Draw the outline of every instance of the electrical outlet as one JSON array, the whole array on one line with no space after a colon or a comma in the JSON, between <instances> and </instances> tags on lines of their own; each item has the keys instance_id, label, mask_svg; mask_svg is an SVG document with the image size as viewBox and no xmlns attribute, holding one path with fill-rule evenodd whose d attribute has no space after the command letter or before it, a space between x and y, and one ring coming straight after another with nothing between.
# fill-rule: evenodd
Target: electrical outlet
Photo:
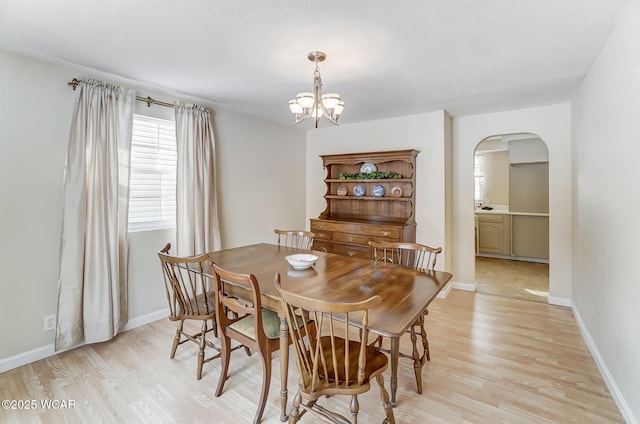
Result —
<instances>
[{"instance_id":1,"label":"electrical outlet","mask_svg":"<svg viewBox=\"0 0 640 424\"><path fill-rule=\"evenodd\" d=\"M56 315L49 315L44 317L44 331L47 331L54 330L56 326Z\"/></svg>"}]
</instances>

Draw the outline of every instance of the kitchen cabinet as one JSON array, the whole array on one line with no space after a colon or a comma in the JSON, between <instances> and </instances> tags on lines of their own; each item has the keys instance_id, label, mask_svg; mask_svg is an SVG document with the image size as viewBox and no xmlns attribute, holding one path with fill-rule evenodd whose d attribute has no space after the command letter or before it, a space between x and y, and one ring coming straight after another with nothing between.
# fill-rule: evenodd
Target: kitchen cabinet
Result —
<instances>
[{"instance_id":1,"label":"kitchen cabinet","mask_svg":"<svg viewBox=\"0 0 640 424\"><path fill-rule=\"evenodd\" d=\"M509 210L513 212L536 213L548 213L549 209L549 170L548 163L534 163L513 165L509 167Z\"/></svg>"},{"instance_id":2,"label":"kitchen cabinet","mask_svg":"<svg viewBox=\"0 0 640 424\"><path fill-rule=\"evenodd\" d=\"M478 253L494 254L501 255L511 255L511 216L506 214L489 214L477 213L477 238Z\"/></svg>"},{"instance_id":3,"label":"kitchen cabinet","mask_svg":"<svg viewBox=\"0 0 640 424\"><path fill-rule=\"evenodd\" d=\"M512 215L512 253L514 256L545 259L549 259L549 220L548 216L525 215Z\"/></svg>"},{"instance_id":4,"label":"kitchen cabinet","mask_svg":"<svg viewBox=\"0 0 640 424\"><path fill-rule=\"evenodd\" d=\"M545 143L538 138L529 139L511 140L509 143L509 163L512 164L529 163L544 162L548 162L548 150Z\"/></svg>"}]
</instances>

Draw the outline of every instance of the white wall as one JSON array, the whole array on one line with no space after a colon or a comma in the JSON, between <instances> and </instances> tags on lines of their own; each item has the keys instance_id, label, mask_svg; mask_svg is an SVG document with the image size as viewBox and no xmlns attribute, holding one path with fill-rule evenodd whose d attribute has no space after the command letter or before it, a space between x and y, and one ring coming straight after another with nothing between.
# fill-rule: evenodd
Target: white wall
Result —
<instances>
[{"instance_id":1,"label":"white wall","mask_svg":"<svg viewBox=\"0 0 640 424\"><path fill-rule=\"evenodd\" d=\"M447 191L446 193L447 174L448 123L449 117L442 111L437 112L310 130L307 135L307 218L317 218L326 206L323 196L326 192L324 180L326 173L319 155L341 153L351 153L411 149L420 150L416 160L416 238L418 242L443 247L446 259L438 263L438 268L446 268L449 254L446 239L447 212L446 207Z\"/></svg>"},{"instance_id":2,"label":"white wall","mask_svg":"<svg viewBox=\"0 0 640 424\"><path fill-rule=\"evenodd\" d=\"M68 71L60 67L46 66L41 68L39 63L22 57L0 52L0 152L0 233L2 240L0 244L0 331L2 338L0 345L0 358L53 342L53 331L43 333L43 316L56 313L58 260L62 213L62 183L74 93L65 83L71 79Z\"/></svg>"},{"instance_id":3,"label":"white wall","mask_svg":"<svg viewBox=\"0 0 640 424\"><path fill-rule=\"evenodd\" d=\"M480 141L489 136L518 133L535 133L547 144L549 152L549 168L550 190L549 196L550 254L550 303L569 305L572 293L572 223L571 200L572 195L571 164L571 121L569 103L551 106L461 117L457 117L453 119L453 236L453 246L452 255L454 281L472 286L475 280L475 256L474 227L473 161L475 148Z\"/></svg>"},{"instance_id":4,"label":"white wall","mask_svg":"<svg viewBox=\"0 0 640 424\"><path fill-rule=\"evenodd\" d=\"M0 51L0 187L1 233L0 254L0 335L0 371L20 361L26 352L38 351L37 356L52 350L54 331L43 332L43 316L56 313L59 248L62 214L62 181L75 92L65 84L74 77L91 76L118 82L118 77L106 78L100 74ZM303 201L292 203L291 198L305 199L305 131L288 126L282 126L223 110L205 102L181 98L213 108L217 151L220 216L223 247L275 240L273 226L298 227L306 225L306 207ZM174 231L134 232L130 236L129 320L134 323L154 318L154 312L166 308L159 264L156 253L167 242L175 242ZM173 93L162 93L124 81L123 85L134 88L142 95L169 102L180 98ZM172 117L173 109L137 103L137 112Z\"/></svg>"},{"instance_id":5,"label":"white wall","mask_svg":"<svg viewBox=\"0 0 640 424\"><path fill-rule=\"evenodd\" d=\"M507 150L500 152L496 152L482 153L481 158L480 172L484 175L484 202L489 204L502 205L509 205L509 154Z\"/></svg>"},{"instance_id":6,"label":"white wall","mask_svg":"<svg viewBox=\"0 0 640 424\"><path fill-rule=\"evenodd\" d=\"M602 360L617 385L611 389L627 400L620 406L629 422L638 422L640 415L640 285L637 262L640 257L640 192L638 188L640 181L640 73L640 2L632 0L621 14L617 25L576 94L573 105L575 191L574 214L574 281L573 298L575 307Z\"/></svg>"},{"instance_id":7,"label":"white wall","mask_svg":"<svg viewBox=\"0 0 640 424\"><path fill-rule=\"evenodd\" d=\"M220 110L216 114L216 139L220 141L217 152L221 225L222 248L229 248L259 242L275 242L274 228L289 229L307 228L305 197L306 184L305 179L306 164L305 159L305 132L301 129L264 122L254 121L242 115ZM287 109L283 107L283 113L289 113Z\"/></svg>"}]
</instances>

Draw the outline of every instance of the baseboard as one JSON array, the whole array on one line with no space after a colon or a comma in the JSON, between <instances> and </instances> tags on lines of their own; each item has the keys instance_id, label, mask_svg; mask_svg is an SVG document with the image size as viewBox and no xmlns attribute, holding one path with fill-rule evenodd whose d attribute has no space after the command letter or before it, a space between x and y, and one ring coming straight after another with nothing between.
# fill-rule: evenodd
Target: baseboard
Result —
<instances>
[{"instance_id":1,"label":"baseboard","mask_svg":"<svg viewBox=\"0 0 640 424\"><path fill-rule=\"evenodd\" d=\"M0 360L0 373L2 373L19 367L45 358L55 354L53 342L50 344L25 352L9 357Z\"/></svg>"},{"instance_id":2,"label":"baseboard","mask_svg":"<svg viewBox=\"0 0 640 424\"><path fill-rule=\"evenodd\" d=\"M475 292L476 290L476 284L474 283L453 282L452 282L450 284L453 289L456 289L466 291L470 291Z\"/></svg>"},{"instance_id":3,"label":"baseboard","mask_svg":"<svg viewBox=\"0 0 640 424\"><path fill-rule=\"evenodd\" d=\"M167 308L157 311L138 317L132 319L128 321L125 325L122 331L127 331L134 328L139 327L146 324L160 320L169 316L169 310L170 309Z\"/></svg>"},{"instance_id":4,"label":"baseboard","mask_svg":"<svg viewBox=\"0 0 640 424\"><path fill-rule=\"evenodd\" d=\"M511 260L520 261L532 262L549 264L549 258L541 258L527 257L515 256L495 254L481 253L476 253L476 257L480 257Z\"/></svg>"},{"instance_id":5,"label":"baseboard","mask_svg":"<svg viewBox=\"0 0 640 424\"><path fill-rule=\"evenodd\" d=\"M549 296L548 299L548 303L552 305L562 306L567 307L573 307L573 303L571 299Z\"/></svg>"},{"instance_id":6,"label":"baseboard","mask_svg":"<svg viewBox=\"0 0 640 424\"><path fill-rule=\"evenodd\" d=\"M606 384L610 391L612 396L625 420L626 424L638 424L638 420L634 416L630 408L615 382L598 350L596 345L586 328L575 305L573 305L572 310L578 326L596 364L601 373Z\"/></svg>"},{"instance_id":7,"label":"baseboard","mask_svg":"<svg viewBox=\"0 0 640 424\"><path fill-rule=\"evenodd\" d=\"M83 346L86 343L82 342L81 343L68 349L56 351L53 343L43 346L5 358L0 359L0 373L2 373L19 367L54 355L69 350ZM142 316L131 319L123 328L122 332L168 317L169 311L167 307L165 309L147 314Z\"/></svg>"}]
</instances>

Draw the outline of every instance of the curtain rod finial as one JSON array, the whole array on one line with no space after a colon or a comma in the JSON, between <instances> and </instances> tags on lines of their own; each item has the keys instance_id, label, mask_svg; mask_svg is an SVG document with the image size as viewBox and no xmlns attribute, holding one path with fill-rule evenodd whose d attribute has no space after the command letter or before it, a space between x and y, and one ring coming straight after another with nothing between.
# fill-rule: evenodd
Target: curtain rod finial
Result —
<instances>
[{"instance_id":1,"label":"curtain rod finial","mask_svg":"<svg viewBox=\"0 0 640 424\"><path fill-rule=\"evenodd\" d=\"M80 82L78 79L74 78L73 77L72 81L68 82L68 86L71 86L75 92L76 88Z\"/></svg>"}]
</instances>

